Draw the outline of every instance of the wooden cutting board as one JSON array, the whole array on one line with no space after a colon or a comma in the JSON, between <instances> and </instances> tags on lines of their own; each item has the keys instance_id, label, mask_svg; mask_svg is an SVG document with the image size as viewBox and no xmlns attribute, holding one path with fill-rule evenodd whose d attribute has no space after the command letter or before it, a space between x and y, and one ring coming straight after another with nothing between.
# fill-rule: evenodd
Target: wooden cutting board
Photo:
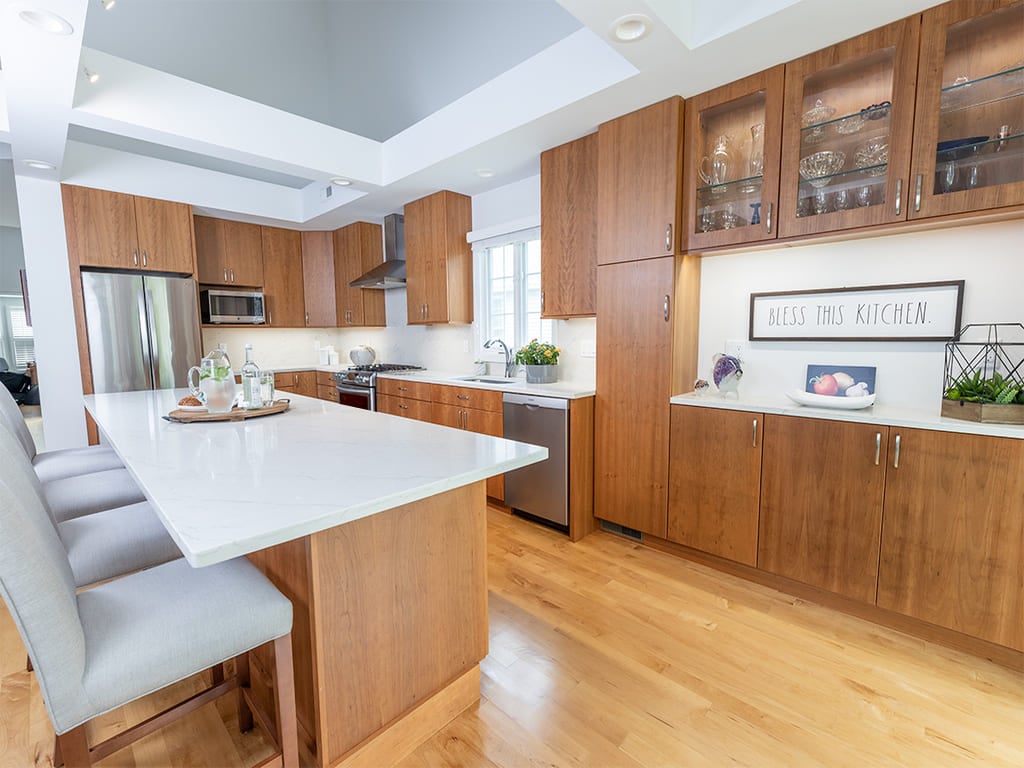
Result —
<instances>
[{"instance_id":1,"label":"wooden cutting board","mask_svg":"<svg viewBox=\"0 0 1024 768\"><path fill-rule=\"evenodd\" d=\"M211 413L204 411L189 411L178 409L173 410L164 418L168 420L181 423L227 421L241 421L246 419L281 413L288 409L290 401L287 399L275 400L272 405L258 409L244 409L236 407L226 413Z\"/></svg>"}]
</instances>

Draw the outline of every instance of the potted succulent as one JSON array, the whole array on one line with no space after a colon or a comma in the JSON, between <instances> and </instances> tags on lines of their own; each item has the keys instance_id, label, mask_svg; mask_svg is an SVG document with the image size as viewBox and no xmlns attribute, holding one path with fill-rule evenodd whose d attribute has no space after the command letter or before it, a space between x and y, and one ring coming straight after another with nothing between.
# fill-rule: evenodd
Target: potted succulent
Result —
<instances>
[{"instance_id":1,"label":"potted succulent","mask_svg":"<svg viewBox=\"0 0 1024 768\"><path fill-rule=\"evenodd\" d=\"M941 410L943 416L974 421L996 423L1024 424L1024 323L1000 323L987 325L968 325L960 332L958 341L947 343L943 395Z\"/></svg>"},{"instance_id":2,"label":"potted succulent","mask_svg":"<svg viewBox=\"0 0 1024 768\"><path fill-rule=\"evenodd\" d=\"M534 339L528 344L518 350L515 355L515 362L526 367L526 382L531 383L552 383L558 381L557 366L560 349L551 344Z\"/></svg>"}]
</instances>

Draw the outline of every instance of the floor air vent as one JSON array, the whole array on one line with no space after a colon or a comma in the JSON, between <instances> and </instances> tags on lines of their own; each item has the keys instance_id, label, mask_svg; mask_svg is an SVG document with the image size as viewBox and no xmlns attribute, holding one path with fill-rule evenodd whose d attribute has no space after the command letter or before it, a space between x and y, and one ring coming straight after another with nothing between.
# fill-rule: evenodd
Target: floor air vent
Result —
<instances>
[{"instance_id":1,"label":"floor air vent","mask_svg":"<svg viewBox=\"0 0 1024 768\"><path fill-rule=\"evenodd\" d=\"M601 522L601 529L639 542L644 539L641 531L603 520Z\"/></svg>"}]
</instances>

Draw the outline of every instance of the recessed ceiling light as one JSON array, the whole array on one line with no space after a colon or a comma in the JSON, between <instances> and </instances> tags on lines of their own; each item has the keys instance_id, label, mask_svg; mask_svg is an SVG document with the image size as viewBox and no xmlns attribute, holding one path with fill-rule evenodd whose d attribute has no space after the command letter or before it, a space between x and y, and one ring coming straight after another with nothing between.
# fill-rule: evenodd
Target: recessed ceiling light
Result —
<instances>
[{"instance_id":1,"label":"recessed ceiling light","mask_svg":"<svg viewBox=\"0 0 1024 768\"><path fill-rule=\"evenodd\" d=\"M83 68L84 73L89 83L94 84L100 79L100 75L98 73L91 71L87 68Z\"/></svg>"},{"instance_id":2,"label":"recessed ceiling light","mask_svg":"<svg viewBox=\"0 0 1024 768\"><path fill-rule=\"evenodd\" d=\"M38 160L23 160L25 165L34 169L43 170L55 170L56 166L47 162Z\"/></svg>"},{"instance_id":3,"label":"recessed ceiling light","mask_svg":"<svg viewBox=\"0 0 1024 768\"><path fill-rule=\"evenodd\" d=\"M351 180L342 178L335 178L331 180L331 183L337 186L349 186L353 183Z\"/></svg>"},{"instance_id":4,"label":"recessed ceiling light","mask_svg":"<svg viewBox=\"0 0 1024 768\"><path fill-rule=\"evenodd\" d=\"M476 173L479 177L484 178L490 178L495 175L495 171L491 169L487 168L477 169Z\"/></svg>"},{"instance_id":5,"label":"recessed ceiling light","mask_svg":"<svg viewBox=\"0 0 1024 768\"><path fill-rule=\"evenodd\" d=\"M101 4L104 10L108 11L112 9L116 4L116 0L101 0Z\"/></svg>"},{"instance_id":6,"label":"recessed ceiling light","mask_svg":"<svg viewBox=\"0 0 1024 768\"><path fill-rule=\"evenodd\" d=\"M648 34L652 23L650 18L642 14L629 14L618 19L612 24L611 31L612 37L619 42L632 42L640 40Z\"/></svg>"},{"instance_id":7,"label":"recessed ceiling light","mask_svg":"<svg viewBox=\"0 0 1024 768\"><path fill-rule=\"evenodd\" d=\"M19 18L26 23L44 32L57 35L71 35L74 29L69 22L62 17L52 12L44 10L27 9L19 12Z\"/></svg>"}]
</instances>

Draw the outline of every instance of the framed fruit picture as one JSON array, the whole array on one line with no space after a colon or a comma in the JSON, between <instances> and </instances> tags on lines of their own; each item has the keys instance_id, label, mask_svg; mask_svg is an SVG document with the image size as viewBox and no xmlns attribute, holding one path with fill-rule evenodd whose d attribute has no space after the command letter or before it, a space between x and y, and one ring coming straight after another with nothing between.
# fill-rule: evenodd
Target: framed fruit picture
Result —
<instances>
[{"instance_id":1,"label":"framed fruit picture","mask_svg":"<svg viewBox=\"0 0 1024 768\"><path fill-rule=\"evenodd\" d=\"M831 365L808 365L805 380L805 392L818 395L852 398L864 397L875 394L876 367L863 366L848 366L833 364Z\"/></svg>"}]
</instances>

